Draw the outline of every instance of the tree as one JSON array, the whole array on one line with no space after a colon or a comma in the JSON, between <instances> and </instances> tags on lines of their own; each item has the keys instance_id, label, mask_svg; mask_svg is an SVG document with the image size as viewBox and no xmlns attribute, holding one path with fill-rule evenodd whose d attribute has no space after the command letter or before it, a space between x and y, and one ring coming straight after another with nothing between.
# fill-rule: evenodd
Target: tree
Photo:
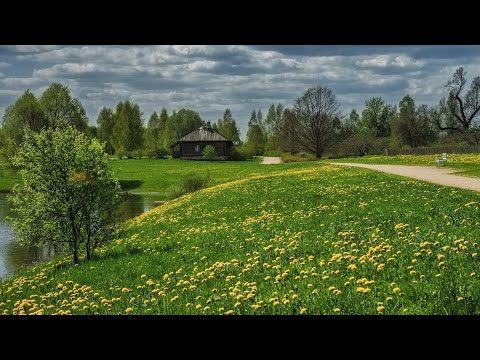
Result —
<instances>
[{"instance_id":1,"label":"tree","mask_svg":"<svg viewBox=\"0 0 480 360\"><path fill-rule=\"evenodd\" d=\"M279 104L275 107L273 103L270 107L265 120L265 125L267 140L267 148L271 149L275 149L277 145L277 139L282 120L283 113L284 109L283 105Z\"/></svg>"},{"instance_id":2,"label":"tree","mask_svg":"<svg viewBox=\"0 0 480 360\"><path fill-rule=\"evenodd\" d=\"M434 120L440 130L450 130L456 133L460 133L467 142L472 145L480 145L480 125L478 121L480 110L480 76L475 77L471 83L470 88L464 95L462 93L466 86L467 81L465 72L463 67L459 67L455 72L452 79L447 82L446 87L449 91L449 99L443 104L448 108L448 112L453 116L451 123L446 122L445 116L441 116L440 111L438 111Z\"/></svg>"},{"instance_id":3,"label":"tree","mask_svg":"<svg viewBox=\"0 0 480 360\"><path fill-rule=\"evenodd\" d=\"M380 97L373 97L365 102L365 108L362 112L362 117L360 125L360 129L363 133L372 135L376 137L385 137L389 136L391 131L390 124L396 113L396 109L390 105L386 104L384 100Z\"/></svg>"},{"instance_id":4,"label":"tree","mask_svg":"<svg viewBox=\"0 0 480 360\"><path fill-rule=\"evenodd\" d=\"M341 124L339 118L339 105L333 92L329 87L315 86L305 91L302 97L298 98L294 106L295 116L298 126L298 138L303 148L315 154L319 160L325 151L331 147L337 139Z\"/></svg>"},{"instance_id":5,"label":"tree","mask_svg":"<svg viewBox=\"0 0 480 360\"><path fill-rule=\"evenodd\" d=\"M215 148L211 145L207 145L204 149L202 153L204 159L212 161L212 160L216 159L216 155Z\"/></svg>"},{"instance_id":6,"label":"tree","mask_svg":"<svg viewBox=\"0 0 480 360\"><path fill-rule=\"evenodd\" d=\"M223 119L218 119L217 124L214 123L212 127L213 129L232 141L237 144L240 142L240 131L236 123L236 121L232 116L231 110L227 108L223 115Z\"/></svg>"},{"instance_id":7,"label":"tree","mask_svg":"<svg viewBox=\"0 0 480 360\"><path fill-rule=\"evenodd\" d=\"M172 144L179 138L196 129L203 125L203 121L198 113L192 110L182 108L179 112L173 111L172 115L168 119L165 129L165 144L167 148Z\"/></svg>"},{"instance_id":8,"label":"tree","mask_svg":"<svg viewBox=\"0 0 480 360\"><path fill-rule=\"evenodd\" d=\"M18 215L16 219L9 219L13 224L19 240L25 244L39 246L52 243L62 250L70 250L74 263L78 263L82 244L87 258L91 258L96 247L110 238L112 233L113 212L119 201L118 191L120 187L109 166L109 161L101 143L96 139L88 139L86 135L73 127L69 126L62 129L47 129L37 134L30 131L26 132L25 139L13 159L13 163L20 168L22 182L16 185L10 198Z\"/></svg>"},{"instance_id":9,"label":"tree","mask_svg":"<svg viewBox=\"0 0 480 360\"><path fill-rule=\"evenodd\" d=\"M72 125L82 132L87 132L88 124L88 120L84 109L79 100L71 96L70 91L67 87L59 83L54 82L44 91L40 99L40 103L47 119L49 127L55 128L58 127L65 127L69 125Z\"/></svg>"},{"instance_id":10,"label":"tree","mask_svg":"<svg viewBox=\"0 0 480 360\"><path fill-rule=\"evenodd\" d=\"M154 155L157 156L164 154L163 141L163 134L164 128L162 128L160 118L156 112L154 111L149 120L148 125L145 131L145 145L149 152Z\"/></svg>"},{"instance_id":11,"label":"tree","mask_svg":"<svg viewBox=\"0 0 480 360\"><path fill-rule=\"evenodd\" d=\"M113 155L115 151L112 143L113 141L113 128L115 124L115 117L113 111L109 108L103 107L100 112L97 119L97 123L98 127L97 132L97 136L100 141L105 143L105 150L108 154Z\"/></svg>"},{"instance_id":12,"label":"tree","mask_svg":"<svg viewBox=\"0 0 480 360\"><path fill-rule=\"evenodd\" d=\"M4 160L8 161L8 160L17 150L18 146L22 143L25 129L29 129L35 132L38 132L47 127L48 123L43 110L35 96L35 95L28 90L26 90L16 101L13 105L9 106L5 112L2 125L2 149Z\"/></svg>"},{"instance_id":13,"label":"tree","mask_svg":"<svg viewBox=\"0 0 480 360\"><path fill-rule=\"evenodd\" d=\"M167 150L170 144L166 144L166 139L167 125L169 117L168 114L167 109L163 107L159 116L159 127L162 129L161 134L161 140L160 138L161 143L161 147L166 150Z\"/></svg>"},{"instance_id":14,"label":"tree","mask_svg":"<svg viewBox=\"0 0 480 360\"><path fill-rule=\"evenodd\" d=\"M265 133L264 126L262 120L262 114L260 109L257 113L253 110L251 117L248 123L248 128L246 138L246 147L255 155L262 155L265 149L266 138Z\"/></svg>"},{"instance_id":15,"label":"tree","mask_svg":"<svg viewBox=\"0 0 480 360\"><path fill-rule=\"evenodd\" d=\"M293 155L299 151L299 146L300 142L299 138L298 131L299 126L295 117L295 112L287 108L284 109L282 120L279 131L278 145L283 151L287 151Z\"/></svg>"},{"instance_id":16,"label":"tree","mask_svg":"<svg viewBox=\"0 0 480 360\"><path fill-rule=\"evenodd\" d=\"M352 136L357 133L360 122L360 117L356 110L354 109L353 108L348 117L345 121L343 125L343 131L342 138L347 138Z\"/></svg>"},{"instance_id":17,"label":"tree","mask_svg":"<svg viewBox=\"0 0 480 360\"><path fill-rule=\"evenodd\" d=\"M113 134L112 143L116 152L121 153L126 152L130 154L134 150L143 148L143 125L142 114L138 105L127 100L127 101L119 103L116 108L115 115L115 123L113 127Z\"/></svg>"},{"instance_id":18,"label":"tree","mask_svg":"<svg viewBox=\"0 0 480 360\"><path fill-rule=\"evenodd\" d=\"M413 148L425 145L435 140L435 134L430 124L429 111L427 106L423 105L416 109L414 99L407 94L399 103L399 113L397 118L392 125L394 135L400 140L400 143L407 145Z\"/></svg>"}]
</instances>

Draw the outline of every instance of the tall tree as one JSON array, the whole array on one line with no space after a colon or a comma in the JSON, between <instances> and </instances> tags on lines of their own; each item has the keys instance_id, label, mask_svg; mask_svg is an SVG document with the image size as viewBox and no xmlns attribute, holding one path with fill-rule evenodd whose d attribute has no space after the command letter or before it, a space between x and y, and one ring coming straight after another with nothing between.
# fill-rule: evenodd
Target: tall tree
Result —
<instances>
[{"instance_id":1,"label":"tall tree","mask_svg":"<svg viewBox=\"0 0 480 360\"><path fill-rule=\"evenodd\" d=\"M79 100L71 96L70 91L67 87L59 83L54 82L44 91L40 99L40 103L43 109L49 124L49 127L55 128L60 127L64 127L71 125L81 131L86 133L88 129L88 119L84 109Z\"/></svg>"},{"instance_id":2,"label":"tall tree","mask_svg":"<svg viewBox=\"0 0 480 360\"><path fill-rule=\"evenodd\" d=\"M116 108L115 115L115 123L113 129L113 145L116 152L130 152L137 149L141 149L143 146L143 127L142 114L138 105L127 100L127 101L119 103Z\"/></svg>"},{"instance_id":3,"label":"tall tree","mask_svg":"<svg viewBox=\"0 0 480 360\"><path fill-rule=\"evenodd\" d=\"M355 109L354 110L353 108L348 117L345 121L343 125L344 138L346 138L357 133L360 122L361 121L360 116Z\"/></svg>"},{"instance_id":4,"label":"tall tree","mask_svg":"<svg viewBox=\"0 0 480 360\"><path fill-rule=\"evenodd\" d=\"M333 91L329 87L315 86L305 91L302 97L298 98L294 107L295 115L298 125L298 132L301 145L307 150L315 154L318 159L322 158L323 153L332 146L338 137L341 125L339 118L339 104Z\"/></svg>"},{"instance_id":5,"label":"tall tree","mask_svg":"<svg viewBox=\"0 0 480 360\"><path fill-rule=\"evenodd\" d=\"M35 96L27 89L16 101L13 105L9 106L5 112L2 125L2 150L4 161L8 161L11 156L16 152L17 148L23 140L25 129L29 129L35 132L38 132L47 127L48 123L43 110Z\"/></svg>"},{"instance_id":6,"label":"tall tree","mask_svg":"<svg viewBox=\"0 0 480 360\"><path fill-rule=\"evenodd\" d=\"M475 77L471 83L470 88L465 94L464 92L467 83L466 74L463 67L459 67L455 72L452 79L447 82L446 87L449 91L449 99L444 103L453 117L454 122L449 123L445 122L445 117L440 116L440 111L438 111L435 121L440 130L449 130L461 134L464 139L471 145L480 145L480 125L478 120L480 112L480 76Z\"/></svg>"},{"instance_id":7,"label":"tall tree","mask_svg":"<svg viewBox=\"0 0 480 360\"><path fill-rule=\"evenodd\" d=\"M229 139L238 144L240 141L240 131L236 123L236 121L232 116L231 110L227 108L223 114L223 118L218 120L216 124L214 122L214 130L218 132Z\"/></svg>"},{"instance_id":8,"label":"tall tree","mask_svg":"<svg viewBox=\"0 0 480 360\"><path fill-rule=\"evenodd\" d=\"M169 115L166 125L165 143L167 148L176 141L176 140L185 135L189 132L194 130L202 126L203 122L198 112L189 109L182 108L178 112L174 111L170 117Z\"/></svg>"},{"instance_id":9,"label":"tall tree","mask_svg":"<svg viewBox=\"0 0 480 360\"><path fill-rule=\"evenodd\" d=\"M290 110L289 108L285 108L283 114L282 120L279 131L278 141L278 145L281 150L290 152L292 155L298 152L300 148L300 143L299 136L298 132L299 126L295 117L295 112Z\"/></svg>"},{"instance_id":10,"label":"tall tree","mask_svg":"<svg viewBox=\"0 0 480 360\"><path fill-rule=\"evenodd\" d=\"M97 125L98 127L97 132L97 136L100 141L105 143L105 150L108 154L113 155L115 150L112 143L113 139L113 128L115 124L115 117L113 111L109 108L103 107L100 112L97 119Z\"/></svg>"},{"instance_id":11,"label":"tall tree","mask_svg":"<svg viewBox=\"0 0 480 360\"><path fill-rule=\"evenodd\" d=\"M14 187L13 194L10 198L19 217L11 220L20 241L29 245L40 246L49 243L57 244L57 248L69 250L73 257L74 263L78 263L82 244L87 258L91 258L96 247L110 238L112 233L113 211L117 205L119 185L110 168L108 158L97 139L88 139L86 135L69 125L67 128L47 129L37 134L27 130L25 139L13 160L15 165L19 167L22 182Z\"/></svg>"},{"instance_id":12,"label":"tall tree","mask_svg":"<svg viewBox=\"0 0 480 360\"><path fill-rule=\"evenodd\" d=\"M362 112L362 117L360 127L362 132L378 137L386 137L390 135L391 131L391 122L394 118L396 113L396 108L386 103L381 97L373 97L365 102L365 108Z\"/></svg>"},{"instance_id":13,"label":"tall tree","mask_svg":"<svg viewBox=\"0 0 480 360\"><path fill-rule=\"evenodd\" d=\"M392 125L394 135L401 141L399 142L414 148L420 146L426 145L435 140L436 137L431 125L428 107L423 105L416 109L414 99L407 94L399 103L399 113L397 118Z\"/></svg>"},{"instance_id":14,"label":"tall tree","mask_svg":"<svg viewBox=\"0 0 480 360\"><path fill-rule=\"evenodd\" d=\"M267 140L267 148L275 149L277 144L277 139L279 131L281 125L284 108L280 103L276 107L273 103L269 109L265 121L265 125Z\"/></svg>"},{"instance_id":15,"label":"tall tree","mask_svg":"<svg viewBox=\"0 0 480 360\"><path fill-rule=\"evenodd\" d=\"M163 138L164 126L162 129L160 118L156 112L153 112L149 120L148 125L145 131L145 145L148 150L153 154L157 156L162 155L164 151L163 144Z\"/></svg>"}]
</instances>

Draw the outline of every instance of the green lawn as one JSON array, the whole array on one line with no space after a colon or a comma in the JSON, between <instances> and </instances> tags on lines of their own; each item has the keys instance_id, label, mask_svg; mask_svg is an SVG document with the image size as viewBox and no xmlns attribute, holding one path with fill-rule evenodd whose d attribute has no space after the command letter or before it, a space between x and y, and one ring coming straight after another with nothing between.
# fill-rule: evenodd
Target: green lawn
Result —
<instances>
[{"instance_id":1,"label":"green lawn","mask_svg":"<svg viewBox=\"0 0 480 360\"><path fill-rule=\"evenodd\" d=\"M262 165L259 160L249 161L217 161L213 162L203 161L194 161L171 159L166 160L160 159L125 160L111 159L111 165L123 189L135 192L159 192L167 194L171 193L178 185L183 177L193 174L210 177L212 185L243 178L247 176L258 174L267 174L273 172L305 165L293 164ZM0 170L0 191L8 191L12 189L14 184L20 181L19 176L12 170Z\"/></svg>"},{"instance_id":2,"label":"green lawn","mask_svg":"<svg viewBox=\"0 0 480 360\"><path fill-rule=\"evenodd\" d=\"M101 251L97 259L74 266L65 259L42 265L0 285L0 313L9 314L29 313L58 314L415 314L480 314L480 263L478 255L480 196L475 192L440 186L357 168L346 168L314 163L296 164L292 167L256 169L256 164L242 163L254 171L241 173L241 165L221 168L222 164L197 163L192 168L212 169L226 179L238 179L173 200L124 224L113 242ZM153 172L143 184L155 183ZM144 189L156 189L150 185Z\"/></svg>"},{"instance_id":3,"label":"green lawn","mask_svg":"<svg viewBox=\"0 0 480 360\"><path fill-rule=\"evenodd\" d=\"M435 155L402 155L394 156L372 155L363 157L336 159L328 160L328 162L347 162L371 164L388 164L436 166L435 159ZM480 154L448 154L448 164L446 167L455 170L457 175L480 177Z\"/></svg>"}]
</instances>

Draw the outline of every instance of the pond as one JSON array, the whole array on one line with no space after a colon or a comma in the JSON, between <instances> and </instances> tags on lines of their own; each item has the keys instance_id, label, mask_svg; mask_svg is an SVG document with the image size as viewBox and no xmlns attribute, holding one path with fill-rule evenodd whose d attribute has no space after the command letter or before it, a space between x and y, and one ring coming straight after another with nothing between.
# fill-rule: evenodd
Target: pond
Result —
<instances>
[{"instance_id":1,"label":"pond","mask_svg":"<svg viewBox=\"0 0 480 360\"><path fill-rule=\"evenodd\" d=\"M12 206L7 200L7 194L0 192L0 280L13 274L16 270L29 265L46 260L53 256L53 249L43 248L31 248L19 244L15 239L12 227L6 219L7 216L13 216ZM168 195L165 193L130 193L126 196L126 200L118 207L118 220L123 221L137 216L152 209L165 201Z\"/></svg>"}]
</instances>

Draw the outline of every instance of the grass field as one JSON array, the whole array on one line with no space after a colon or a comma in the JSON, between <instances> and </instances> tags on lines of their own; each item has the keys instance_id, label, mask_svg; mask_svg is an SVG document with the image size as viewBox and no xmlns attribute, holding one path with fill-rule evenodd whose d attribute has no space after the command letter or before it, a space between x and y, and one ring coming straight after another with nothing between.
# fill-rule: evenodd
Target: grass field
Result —
<instances>
[{"instance_id":1,"label":"grass field","mask_svg":"<svg viewBox=\"0 0 480 360\"><path fill-rule=\"evenodd\" d=\"M480 314L480 263L478 253L480 197L478 193L439 186L357 168L345 168L311 163L301 164L272 173L257 172L171 201L125 224L117 233L116 240L101 251L97 259L74 266L64 259L40 266L0 285L0 313L9 314L331 314Z\"/></svg>"},{"instance_id":2,"label":"grass field","mask_svg":"<svg viewBox=\"0 0 480 360\"><path fill-rule=\"evenodd\" d=\"M252 175L266 174L300 166L313 166L314 164L307 165L297 164L280 164L272 166L268 166L261 164L259 160L234 162L236 161L219 161L215 162L201 161L191 161L171 159L166 160L156 159L128 160L122 160L112 159L111 166L123 189L139 193L144 192L160 192L168 194L175 190L182 178L191 174L209 177L212 185L214 185L242 178ZM0 169L0 191L10 191L16 183L20 181L19 177L14 170Z\"/></svg>"},{"instance_id":3,"label":"grass field","mask_svg":"<svg viewBox=\"0 0 480 360\"><path fill-rule=\"evenodd\" d=\"M436 166L435 159L435 155L400 155L394 156L373 155L369 156L352 158L336 159L329 160L329 162L348 162L372 164L387 164L410 165L419 165ZM447 167L456 171L456 174L467 176L471 176L480 177L480 154L448 154L448 163Z\"/></svg>"}]
</instances>

